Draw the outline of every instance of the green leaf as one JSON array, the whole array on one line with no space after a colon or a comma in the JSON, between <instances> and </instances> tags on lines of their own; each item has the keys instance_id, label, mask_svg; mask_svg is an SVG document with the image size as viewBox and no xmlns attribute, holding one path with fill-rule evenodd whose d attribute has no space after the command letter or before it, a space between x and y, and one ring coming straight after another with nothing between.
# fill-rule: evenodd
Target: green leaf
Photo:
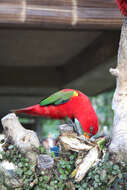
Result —
<instances>
[{"instance_id":1,"label":"green leaf","mask_svg":"<svg viewBox=\"0 0 127 190\"><path fill-rule=\"evenodd\" d=\"M25 175L31 176L33 172L31 170L27 170L29 171L25 172Z\"/></svg>"},{"instance_id":2,"label":"green leaf","mask_svg":"<svg viewBox=\"0 0 127 190\"><path fill-rule=\"evenodd\" d=\"M46 150L43 146L39 146L39 150L41 154L45 153L46 151Z\"/></svg>"},{"instance_id":3,"label":"green leaf","mask_svg":"<svg viewBox=\"0 0 127 190\"><path fill-rule=\"evenodd\" d=\"M102 139L97 142L98 146L101 151L105 148L106 142L107 142L105 138Z\"/></svg>"},{"instance_id":4,"label":"green leaf","mask_svg":"<svg viewBox=\"0 0 127 190\"><path fill-rule=\"evenodd\" d=\"M64 170L60 168L59 169L59 173L63 175L64 175Z\"/></svg>"},{"instance_id":5,"label":"green leaf","mask_svg":"<svg viewBox=\"0 0 127 190\"><path fill-rule=\"evenodd\" d=\"M43 178L45 182L46 181L48 180L48 176L44 176Z\"/></svg>"},{"instance_id":6,"label":"green leaf","mask_svg":"<svg viewBox=\"0 0 127 190\"><path fill-rule=\"evenodd\" d=\"M23 167L23 166L22 162L19 162L18 165L18 167Z\"/></svg>"},{"instance_id":7,"label":"green leaf","mask_svg":"<svg viewBox=\"0 0 127 190\"><path fill-rule=\"evenodd\" d=\"M113 168L115 170L119 170L119 166L118 165L114 165Z\"/></svg>"},{"instance_id":8,"label":"green leaf","mask_svg":"<svg viewBox=\"0 0 127 190\"><path fill-rule=\"evenodd\" d=\"M23 172L22 169L18 168L16 171L16 174L20 176L22 176Z\"/></svg>"},{"instance_id":9,"label":"green leaf","mask_svg":"<svg viewBox=\"0 0 127 190\"><path fill-rule=\"evenodd\" d=\"M121 173L118 175L119 179L123 178L122 177L122 174Z\"/></svg>"},{"instance_id":10,"label":"green leaf","mask_svg":"<svg viewBox=\"0 0 127 190\"><path fill-rule=\"evenodd\" d=\"M37 185L38 186L34 187L34 190L42 190L42 188L41 188Z\"/></svg>"}]
</instances>

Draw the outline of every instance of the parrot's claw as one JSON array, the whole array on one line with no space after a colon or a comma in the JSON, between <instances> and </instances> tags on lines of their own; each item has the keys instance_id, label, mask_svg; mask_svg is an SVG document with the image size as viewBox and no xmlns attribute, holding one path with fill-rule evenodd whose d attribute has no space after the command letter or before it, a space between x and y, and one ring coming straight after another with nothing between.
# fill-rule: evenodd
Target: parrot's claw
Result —
<instances>
[{"instance_id":1,"label":"parrot's claw","mask_svg":"<svg viewBox=\"0 0 127 190\"><path fill-rule=\"evenodd\" d=\"M77 135L81 135L81 131L79 127L80 126L77 126L75 122L71 121L73 120L69 118L67 118L67 124L73 127L75 133L76 131Z\"/></svg>"}]
</instances>

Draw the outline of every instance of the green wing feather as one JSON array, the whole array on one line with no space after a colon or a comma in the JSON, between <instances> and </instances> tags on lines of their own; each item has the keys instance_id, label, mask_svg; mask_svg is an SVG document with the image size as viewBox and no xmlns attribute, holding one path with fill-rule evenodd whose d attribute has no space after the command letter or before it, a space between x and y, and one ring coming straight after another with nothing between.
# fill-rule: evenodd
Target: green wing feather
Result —
<instances>
[{"instance_id":1,"label":"green wing feather","mask_svg":"<svg viewBox=\"0 0 127 190\"><path fill-rule=\"evenodd\" d=\"M57 92L53 94L47 98L43 100L40 102L40 106L44 106L54 104L52 105L57 105L62 104L70 100L70 98L74 96L74 91L69 91L63 92L65 91L60 91L58 92Z\"/></svg>"}]
</instances>

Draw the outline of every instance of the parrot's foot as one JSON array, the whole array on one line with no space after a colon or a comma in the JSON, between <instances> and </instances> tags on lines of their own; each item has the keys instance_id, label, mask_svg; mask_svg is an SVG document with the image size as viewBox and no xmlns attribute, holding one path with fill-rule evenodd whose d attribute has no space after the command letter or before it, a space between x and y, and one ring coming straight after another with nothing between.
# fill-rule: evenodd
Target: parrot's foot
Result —
<instances>
[{"instance_id":1,"label":"parrot's foot","mask_svg":"<svg viewBox=\"0 0 127 190\"><path fill-rule=\"evenodd\" d=\"M71 120L73 119L67 118L66 123L67 121L67 124L73 127L75 133L76 131L77 135L81 135L81 131L78 125L76 125L76 123Z\"/></svg>"}]
</instances>

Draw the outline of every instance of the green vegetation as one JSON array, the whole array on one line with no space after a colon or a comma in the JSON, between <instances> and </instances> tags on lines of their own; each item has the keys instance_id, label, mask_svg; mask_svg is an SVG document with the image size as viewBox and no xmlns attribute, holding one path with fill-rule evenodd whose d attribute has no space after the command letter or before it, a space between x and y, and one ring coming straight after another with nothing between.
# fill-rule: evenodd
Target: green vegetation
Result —
<instances>
[{"instance_id":1,"label":"green vegetation","mask_svg":"<svg viewBox=\"0 0 127 190\"><path fill-rule=\"evenodd\" d=\"M6 148L5 152L2 152L3 161L4 159L9 160L7 161L12 162L19 167L17 168L16 172L16 175L17 177L22 179L23 181L22 188L18 189L21 190L31 190L29 189L36 190L42 189L47 190L53 190L57 189L61 190L65 188L68 189L70 189L71 188L68 183L66 183L70 177L72 170L73 172L74 167L74 163L76 156L76 154L69 152L65 153L67 154L63 154L62 153L63 157L55 157L54 154L51 154L53 157L55 161L55 165L53 169L47 170L43 170L41 173L37 171L36 165L30 163L29 159L25 158L25 154L24 156L15 146L11 145L7 147ZM43 154L45 153L50 154L44 149L45 148L41 146L38 150L40 152L37 152Z\"/></svg>"},{"instance_id":2,"label":"green vegetation","mask_svg":"<svg viewBox=\"0 0 127 190\"><path fill-rule=\"evenodd\" d=\"M126 179L127 173L127 166L124 162L116 163L113 162L107 152L106 152L104 157L103 159L99 161L98 165L90 169L87 175L81 183L75 186L80 190L83 190L85 187L85 190L122 190L124 189L125 190L127 189L127 177Z\"/></svg>"},{"instance_id":3,"label":"green vegetation","mask_svg":"<svg viewBox=\"0 0 127 190\"><path fill-rule=\"evenodd\" d=\"M75 165L75 161L77 157L77 153L71 152L72 151L66 152L61 152L59 156L60 157L54 157L56 156L52 155L54 159L55 163L54 168L38 172L36 165L31 164L29 160L30 159L25 158L15 146L11 145L7 147L5 152L3 152L3 159L6 159L11 162L12 162L19 167L16 171L16 176L24 180L21 188L17 189L20 190L42 190L40 189L47 190L68 190L72 189L83 190L115 190L113 189L120 190L126 190L127 188L127 165L123 162L118 163L114 163L107 152L105 152L103 159L99 161L97 165L90 169L88 173L84 179L79 183L76 183L72 177L72 172L74 171ZM46 153L46 151L43 147L39 147L39 153Z\"/></svg>"},{"instance_id":4,"label":"green vegetation","mask_svg":"<svg viewBox=\"0 0 127 190\"><path fill-rule=\"evenodd\" d=\"M48 135L49 135L54 138L57 138L59 134L58 126L60 125L61 121L60 120L46 119L43 118L42 120L43 134L43 138L48 137Z\"/></svg>"},{"instance_id":5,"label":"green vegetation","mask_svg":"<svg viewBox=\"0 0 127 190\"><path fill-rule=\"evenodd\" d=\"M112 104L113 93L114 93L112 90L111 92L107 92L96 96L91 98L90 99L93 106L96 112L99 119L99 134L102 131L104 126L106 126L109 132L110 133L113 121L113 117Z\"/></svg>"}]
</instances>

